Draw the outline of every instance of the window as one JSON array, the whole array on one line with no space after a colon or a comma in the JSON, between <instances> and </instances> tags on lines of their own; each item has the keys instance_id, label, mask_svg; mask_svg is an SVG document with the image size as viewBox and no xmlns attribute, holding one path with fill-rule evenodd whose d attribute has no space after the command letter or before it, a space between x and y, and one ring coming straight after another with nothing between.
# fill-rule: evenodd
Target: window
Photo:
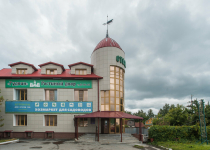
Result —
<instances>
[{"instance_id":1,"label":"window","mask_svg":"<svg viewBox=\"0 0 210 150\"><path fill-rule=\"evenodd\" d=\"M85 69L76 69L75 72L76 75L87 75L87 70Z\"/></svg>"},{"instance_id":2,"label":"window","mask_svg":"<svg viewBox=\"0 0 210 150\"><path fill-rule=\"evenodd\" d=\"M110 66L110 91L101 91L101 111L124 111L124 70L118 67L114 66Z\"/></svg>"},{"instance_id":3,"label":"window","mask_svg":"<svg viewBox=\"0 0 210 150\"><path fill-rule=\"evenodd\" d=\"M47 137L50 138L52 138L52 133L47 133Z\"/></svg>"},{"instance_id":4,"label":"window","mask_svg":"<svg viewBox=\"0 0 210 150\"><path fill-rule=\"evenodd\" d=\"M95 118L91 118L91 124L95 124Z\"/></svg>"},{"instance_id":5,"label":"window","mask_svg":"<svg viewBox=\"0 0 210 150\"><path fill-rule=\"evenodd\" d=\"M15 126L27 126L27 115L15 115Z\"/></svg>"},{"instance_id":6,"label":"window","mask_svg":"<svg viewBox=\"0 0 210 150\"><path fill-rule=\"evenodd\" d=\"M57 69L46 69L46 74L50 75L57 74Z\"/></svg>"},{"instance_id":7,"label":"window","mask_svg":"<svg viewBox=\"0 0 210 150\"><path fill-rule=\"evenodd\" d=\"M27 90L25 89L16 89L16 100L27 100Z\"/></svg>"},{"instance_id":8,"label":"window","mask_svg":"<svg viewBox=\"0 0 210 150\"><path fill-rule=\"evenodd\" d=\"M16 72L16 74L27 74L27 69L17 69Z\"/></svg>"},{"instance_id":9,"label":"window","mask_svg":"<svg viewBox=\"0 0 210 150\"><path fill-rule=\"evenodd\" d=\"M57 126L57 115L45 115L45 126Z\"/></svg>"},{"instance_id":10,"label":"window","mask_svg":"<svg viewBox=\"0 0 210 150\"><path fill-rule=\"evenodd\" d=\"M74 93L74 100L77 101L87 101L88 97L88 91L86 90L75 90Z\"/></svg>"},{"instance_id":11,"label":"window","mask_svg":"<svg viewBox=\"0 0 210 150\"><path fill-rule=\"evenodd\" d=\"M45 90L45 100L48 101L56 101L57 99L57 90L53 90L55 89L51 90Z\"/></svg>"},{"instance_id":12,"label":"window","mask_svg":"<svg viewBox=\"0 0 210 150\"><path fill-rule=\"evenodd\" d=\"M88 118L78 118L78 121L79 127L87 127L88 125Z\"/></svg>"},{"instance_id":13,"label":"window","mask_svg":"<svg viewBox=\"0 0 210 150\"><path fill-rule=\"evenodd\" d=\"M31 132L28 132L27 135L27 137L31 137Z\"/></svg>"}]
</instances>

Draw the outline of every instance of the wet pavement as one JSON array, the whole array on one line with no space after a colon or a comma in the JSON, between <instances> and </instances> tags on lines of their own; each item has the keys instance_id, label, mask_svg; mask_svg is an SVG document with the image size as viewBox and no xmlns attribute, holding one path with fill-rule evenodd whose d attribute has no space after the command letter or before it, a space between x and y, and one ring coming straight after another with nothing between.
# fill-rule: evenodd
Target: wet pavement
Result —
<instances>
[{"instance_id":1,"label":"wet pavement","mask_svg":"<svg viewBox=\"0 0 210 150\"><path fill-rule=\"evenodd\" d=\"M61 140L37 139L19 139L21 140L17 143L13 143L4 145L0 145L0 150L117 150L115 149L124 150L137 150L137 148L132 147L135 145L139 145L145 147L141 150L159 150L159 148L155 148L145 144L133 143L104 143L96 142L92 143L84 142L76 142L73 140Z\"/></svg>"}]
</instances>

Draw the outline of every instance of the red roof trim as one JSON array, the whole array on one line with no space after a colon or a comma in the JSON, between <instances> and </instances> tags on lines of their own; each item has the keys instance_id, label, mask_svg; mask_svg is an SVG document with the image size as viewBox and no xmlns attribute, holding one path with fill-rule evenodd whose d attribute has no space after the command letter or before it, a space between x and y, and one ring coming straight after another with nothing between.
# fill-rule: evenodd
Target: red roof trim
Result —
<instances>
[{"instance_id":1,"label":"red roof trim","mask_svg":"<svg viewBox=\"0 0 210 150\"><path fill-rule=\"evenodd\" d=\"M62 70L65 71L65 69L63 65L61 64L60 64L53 62L49 61L51 62L48 62L38 65L40 67L50 64L52 64L62 67Z\"/></svg>"},{"instance_id":2,"label":"red roof trim","mask_svg":"<svg viewBox=\"0 0 210 150\"><path fill-rule=\"evenodd\" d=\"M129 114L119 111L98 111L88 114L83 115L75 116L75 118L126 118L135 119L139 119L144 120L142 119L144 118L133 115Z\"/></svg>"},{"instance_id":3,"label":"red roof trim","mask_svg":"<svg viewBox=\"0 0 210 150\"><path fill-rule=\"evenodd\" d=\"M12 74L12 69L10 68L8 69L4 69L0 70L0 79L4 79L8 78L7 79L11 78L28 79L34 78L47 79L52 79L56 78L63 79L90 79L88 80L95 79L102 79L103 77L95 75L94 73L89 74L85 75L78 75L70 74L70 69L64 69L66 70L62 72L62 74L53 75L41 74L41 69L38 69L38 71L36 71L31 74Z\"/></svg>"},{"instance_id":4,"label":"red roof trim","mask_svg":"<svg viewBox=\"0 0 210 150\"><path fill-rule=\"evenodd\" d=\"M37 68L32 64L27 63L23 62L19 61L21 62L18 62L7 65L11 67L19 64L24 64L30 66L36 71L37 71Z\"/></svg>"},{"instance_id":5,"label":"red roof trim","mask_svg":"<svg viewBox=\"0 0 210 150\"><path fill-rule=\"evenodd\" d=\"M76 65L81 64L89 66L92 68L93 68L93 65L91 64L86 63L82 62L78 62L73 64L68 65L71 70L71 67Z\"/></svg>"},{"instance_id":6,"label":"red roof trim","mask_svg":"<svg viewBox=\"0 0 210 150\"><path fill-rule=\"evenodd\" d=\"M47 133L54 133L54 131L44 131Z\"/></svg>"},{"instance_id":7,"label":"red roof trim","mask_svg":"<svg viewBox=\"0 0 210 150\"><path fill-rule=\"evenodd\" d=\"M6 130L3 132L12 132L14 130Z\"/></svg>"}]
</instances>

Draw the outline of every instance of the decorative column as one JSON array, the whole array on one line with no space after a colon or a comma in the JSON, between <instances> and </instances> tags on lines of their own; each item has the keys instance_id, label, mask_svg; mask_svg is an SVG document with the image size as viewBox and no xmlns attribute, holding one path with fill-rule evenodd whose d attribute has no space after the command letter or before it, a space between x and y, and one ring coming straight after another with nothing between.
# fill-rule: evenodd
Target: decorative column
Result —
<instances>
[{"instance_id":1,"label":"decorative column","mask_svg":"<svg viewBox=\"0 0 210 150\"><path fill-rule=\"evenodd\" d=\"M121 138L121 143L122 141L122 118L120 118L120 126Z\"/></svg>"},{"instance_id":2,"label":"decorative column","mask_svg":"<svg viewBox=\"0 0 210 150\"><path fill-rule=\"evenodd\" d=\"M99 141L99 117L98 119L98 143Z\"/></svg>"}]
</instances>

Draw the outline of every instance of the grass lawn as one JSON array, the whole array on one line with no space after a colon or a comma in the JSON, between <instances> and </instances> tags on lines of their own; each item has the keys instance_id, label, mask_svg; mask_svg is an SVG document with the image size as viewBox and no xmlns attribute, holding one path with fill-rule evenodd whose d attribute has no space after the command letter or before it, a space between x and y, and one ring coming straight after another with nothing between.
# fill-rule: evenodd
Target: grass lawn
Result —
<instances>
[{"instance_id":1,"label":"grass lawn","mask_svg":"<svg viewBox=\"0 0 210 150\"><path fill-rule=\"evenodd\" d=\"M207 145L206 143L200 144L200 141L199 143L188 141L180 143L182 142L178 142L174 141L173 142L171 141L169 142L156 142L156 143L154 142L149 144L156 146L163 146L167 148L172 148L172 150L210 150L210 143Z\"/></svg>"},{"instance_id":2,"label":"grass lawn","mask_svg":"<svg viewBox=\"0 0 210 150\"><path fill-rule=\"evenodd\" d=\"M14 138L12 139L4 139L0 140L0 143L9 141L16 140L18 140Z\"/></svg>"}]
</instances>

